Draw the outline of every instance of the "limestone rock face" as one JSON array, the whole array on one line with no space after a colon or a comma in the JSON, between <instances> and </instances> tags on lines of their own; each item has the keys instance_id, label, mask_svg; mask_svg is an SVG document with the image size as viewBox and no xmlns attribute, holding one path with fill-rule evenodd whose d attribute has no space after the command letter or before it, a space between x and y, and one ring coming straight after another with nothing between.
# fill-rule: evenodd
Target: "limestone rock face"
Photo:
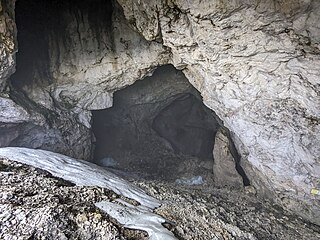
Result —
<instances>
[{"instance_id":1,"label":"limestone rock face","mask_svg":"<svg viewBox=\"0 0 320 240\"><path fill-rule=\"evenodd\" d=\"M233 133L237 146L242 154L246 170L258 191L276 195L278 200L286 207L318 223L320 222L318 197L310 194L320 176L320 126L319 122L320 112L319 83L320 61L319 49L320 23L319 19L320 3L316 1L245 1L186 1L182 0L172 1L137 1L119 0L129 21L134 21L134 26L147 40L156 40L161 37L163 44L171 49L173 64L178 68L182 69L189 80L201 93L205 104L215 111Z\"/></svg>"},{"instance_id":2,"label":"limestone rock face","mask_svg":"<svg viewBox=\"0 0 320 240\"><path fill-rule=\"evenodd\" d=\"M159 1L155 0L117 0L122 9L114 1L111 14L90 15L86 9L93 6L79 5L74 11L64 10L53 16L59 16L58 28L51 29L45 36L45 49L49 49L44 58L39 58L35 68L14 77L13 84L23 94L11 99L29 111L32 120L22 117L23 121L28 121L22 130L15 125L13 131L19 138L14 141L27 143L35 133L27 129L34 127L36 133L43 133L38 147L67 154L74 157L89 159L91 152L91 110L111 107L114 92L152 73L157 66L169 63L182 70L191 83L199 90L206 105L213 109L231 132L237 148L242 157L242 165L258 192L271 196L285 207L320 225L319 196L310 194L311 188L316 188L320 175L320 96L319 80L320 66L320 2L315 0L274 1L264 0L221 0L217 1L205 0L188 1L184 0ZM15 33L13 1L1 0L0 11L0 92L5 89L5 82L14 69ZM94 10L107 9L97 3ZM18 1L31 6L35 2ZM25 124L18 119L16 124ZM71 6L62 5L66 10ZM4 100L13 107L12 102ZM11 144L13 139L7 139Z\"/></svg>"},{"instance_id":3,"label":"limestone rock face","mask_svg":"<svg viewBox=\"0 0 320 240\"><path fill-rule=\"evenodd\" d=\"M8 146L12 140L13 141L19 134L19 132L16 126L18 126L26 122L30 121L30 116L26 110L7 97L0 97L0 146Z\"/></svg>"},{"instance_id":4,"label":"limestone rock face","mask_svg":"<svg viewBox=\"0 0 320 240\"><path fill-rule=\"evenodd\" d=\"M213 167L214 181L216 186L229 186L237 188L243 187L243 180L239 174L236 170L236 161L232 155L230 148L230 143L227 135L223 133L221 127L216 134L215 138L215 142L213 150L213 154L214 160Z\"/></svg>"},{"instance_id":5,"label":"limestone rock face","mask_svg":"<svg viewBox=\"0 0 320 240\"><path fill-rule=\"evenodd\" d=\"M151 74L157 66L165 64L169 61L169 55L167 49L157 42L147 42L141 35L130 28L117 4L112 5L110 1L97 0L93 5L88 1L75 2L67 1L56 4L49 1L36 1L29 3L21 1L16 3L16 19L20 26L18 33L19 47L19 53L17 57L19 67L11 80L15 97L33 116L37 115L36 119L32 118L27 125L11 127L11 131L15 137L6 140L6 144L0 146L20 146L44 149L66 154L70 156L89 160L92 155L91 143L93 138L90 130L91 126L91 110L104 109L112 106L113 92L133 83L137 80ZM0 77L9 75L11 68L7 67L11 55L3 55L5 59L1 66ZM6 40L15 39L15 33L10 31ZM9 22L8 14L2 13L2 18ZM10 4L10 13L14 12L14 5ZM40 13L34 16L34 12ZM15 27L13 20L11 25Z\"/></svg>"},{"instance_id":6,"label":"limestone rock face","mask_svg":"<svg viewBox=\"0 0 320 240\"><path fill-rule=\"evenodd\" d=\"M19 123L28 121L30 117L27 111L13 101L9 98L0 97L0 112L2 113L0 116L0 122L3 123Z\"/></svg>"},{"instance_id":7,"label":"limestone rock face","mask_svg":"<svg viewBox=\"0 0 320 240\"><path fill-rule=\"evenodd\" d=\"M16 27L14 17L14 1L5 0L1 0L0 3L0 63L1 61L0 68L0 93L5 89L7 80L14 71L15 69L15 62L14 58L17 47L16 44Z\"/></svg>"},{"instance_id":8,"label":"limestone rock face","mask_svg":"<svg viewBox=\"0 0 320 240\"><path fill-rule=\"evenodd\" d=\"M43 16L44 25L48 17L48 25L52 28L37 37L46 39L40 43L49 49L46 55L38 57L35 61L36 68L24 69L29 73L22 83L23 76L17 75L13 81L21 87L30 99L46 108L54 110L57 106L61 109L70 111L77 115L78 121L90 128L90 116L89 111L107 108L112 106L112 93L152 73L157 66L168 63L169 59L168 51L159 43L146 41L140 34L131 29L123 15L121 8L114 2L115 7L108 1L96 0L93 5L88 1L73 3L66 1L59 6L54 4L47 6L40 1L33 6L34 11L39 11L46 7L52 7L52 11L57 13L50 17ZM24 25L34 32L33 25ZM28 37L27 33L21 33L21 38ZM25 54L31 54L26 48ZM38 28L45 29L45 25ZM43 67L42 61L46 63ZM74 9L69 12L69 8Z\"/></svg>"},{"instance_id":9,"label":"limestone rock face","mask_svg":"<svg viewBox=\"0 0 320 240\"><path fill-rule=\"evenodd\" d=\"M89 1L71 4L68 0L60 4L41 1L35 1L29 4L22 1L16 4L17 20L21 26L19 32L19 50L18 61L20 66L12 77L12 82L14 99L26 108L33 116L27 124L10 126L12 138L6 140L1 146L19 146L40 148L66 154L73 157L85 159L90 159L92 154L91 144L92 140L91 127L91 110L103 109L112 106L113 92L126 86L152 73L158 65L166 64L169 60L169 55L165 47L155 42L147 42L141 35L130 28L121 11L121 7L111 5L105 1L96 1L94 5L90 5ZM14 63L6 51L2 63L1 76L8 76L12 68L7 67L6 61ZM11 23L15 30L14 22L4 11L2 15L4 22ZM6 41L15 40L15 33L8 30ZM14 13L14 5L10 4L10 13ZM27 12L39 12L36 16ZM10 113L9 109L5 109L6 115ZM0 47L7 47L2 43ZM51 13L46 12L49 8Z\"/></svg>"}]
</instances>

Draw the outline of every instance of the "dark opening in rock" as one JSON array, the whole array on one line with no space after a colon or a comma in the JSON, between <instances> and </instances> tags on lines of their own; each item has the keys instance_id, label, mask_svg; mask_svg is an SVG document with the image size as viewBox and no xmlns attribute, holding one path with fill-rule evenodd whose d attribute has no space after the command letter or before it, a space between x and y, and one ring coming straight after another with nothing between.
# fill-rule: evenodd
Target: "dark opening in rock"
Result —
<instances>
[{"instance_id":1,"label":"dark opening in rock","mask_svg":"<svg viewBox=\"0 0 320 240\"><path fill-rule=\"evenodd\" d=\"M93 112L93 131L96 137L94 158L97 163L126 175L130 174L151 179L160 179L172 181L203 183L213 178L217 183L217 175L222 183L226 182L223 176L231 174L225 178L234 179L231 184L238 184L241 175L245 179L238 155L231 153L232 146L229 134L226 141L219 141L221 151L218 153L213 151L217 131L224 126L213 111L204 106L200 94L188 81L182 73L171 66L165 66L158 69L153 76L137 82L133 85L115 93L113 108ZM47 123L41 126L31 123L24 123L0 129L1 132L12 133L12 138L4 137L0 139L3 145L31 147L52 150L73 156L90 156L91 130L80 123L70 110L73 106L72 98L63 99L63 94L59 95L59 102L53 95L50 88L63 80L55 77L56 71L66 68L72 68L74 62L66 62L65 59L78 59L72 55L85 49L89 52L99 52L102 42L108 53L113 54L112 14L113 10L112 1L94 0L75 1L71 0L38 0L30 2L17 0L16 17L18 32L19 51L17 55L17 71L11 78L12 86L11 97L27 109L40 113ZM66 137L74 127L80 137L75 139ZM90 41L83 36L90 30ZM85 136L81 146L82 136ZM228 168L231 172L222 170ZM65 80L69 82L68 75Z\"/></svg>"},{"instance_id":2,"label":"dark opening in rock","mask_svg":"<svg viewBox=\"0 0 320 240\"><path fill-rule=\"evenodd\" d=\"M186 94L176 95L176 99L172 101L169 105L160 111L153 120L153 128L157 134L165 139L169 142L175 153L180 153L205 159L209 159L212 158L212 152L214 137L217 129L219 125L213 116L198 98L191 94L185 93Z\"/></svg>"},{"instance_id":3,"label":"dark opening in rock","mask_svg":"<svg viewBox=\"0 0 320 240\"><path fill-rule=\"evenodd\" d=\"M77 35L81 44L84 46L91 43L82 42L80 31L83 31L84 25L89 24L88 29L92 30L96 39L101 39L100 33L111 32L113 6L111 0L44 0L26 1L20 0L16 2L15 12L16 16L18 46L19 50L16 56L16 71L11 78L12 85L17 88L29 88L49 85L54 82L53 69L59 68L59 58L68 51L75 35ZM77 28L73 31L74 23L77 23ZM113 38L110 33L109 38ZM88 22L84 22L87 18ZM74 35L69 33L74 32Z\"/></svg>"},{"instance_id":4,"label":"dark opening in rock","mask_svg":"<svg viewBox=\"0 0 320 240\"><path fill-rule=\"evenodd\" d=\"M221 124L216 114L205 106L198 91L191 85L182 73L171 66L165 66L157 69L153 76L137 82L133 85L114 93L114 104L112 108L93 112L93 131L96 136L94 162L130 177L143 177L149 179L159 179L188 184L199 184L212 181L213 165L213 151L215 136ZM231 159L233 165L231 171L236 172L235 167L236 163ZM241 176L236 173L239 177L241 186Z\"/></svg>"}]
</instances>

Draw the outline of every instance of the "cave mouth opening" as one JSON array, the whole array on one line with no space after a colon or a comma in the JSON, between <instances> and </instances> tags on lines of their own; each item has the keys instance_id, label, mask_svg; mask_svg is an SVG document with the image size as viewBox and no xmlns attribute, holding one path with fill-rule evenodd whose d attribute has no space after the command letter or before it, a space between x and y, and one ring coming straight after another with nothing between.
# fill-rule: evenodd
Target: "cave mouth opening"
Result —
<instances>
[{"instance_id":1,"label":"cave mouth opening","mask_svg":"<svg viewBox=\"0 0 320 240\"><path fill-rule=\"evenodd\" d=\"M170 65L158 67L152 76L139 81L128 87L115 93L113 107L103 110L92 111L92 128L96 139L95 143L94 162L129 179L141 178L149 180L161 180L189 185L198 185L213 182L213 150L215 142L215 135L220 128L224 128L221 122L214 112L205 106L199 93L189 82L182 72ZM236 161L232 168L236 169Z\"/></svg>"},{"instance_id":2,"label":"cave mouth opening","mask_svg":"<svg viewBox=\"0 0 320 240\"><path fill-rule=\"evenodd\" d=\"M92 129L96 139L95 144L94 161L99 164L121 174L133 177L137 176L149 179L160 179L169 181L184 180L191 180L197 183L210 182L212 177L213 161L213 149L215 142L215 135L219 129L224 128L219 119L214 112L204 106L199 92L191 85L183 74L169 65L158 68L153 76L137 82L133 85L115 93L114 105L111 109L92 111ZM44 88L55 82L53 69L59 69L59 64L63 64L63 55L71 45L86 44L81 37L76 34L72 37L68 35L66 29L71 26L78 26L75 30L79 33L79 24L84 18L96 35L96 39L100 39L99 34L104 33L111 50L113 41L111 30L113 9L113 1L95 0L68 1L58 0L36 0L31 3L19 0L16 5L16 20L18 31L19 52L17 54L17 68L11 79L12 87L20 92L26 91L31 96L33 87L40 87ZM235 167L246 183L245 174L239 163L240 157L235 156ZM39 149L48 147L41 143ZM98 41L93 47L99 49ZM10 145L22 145L18 142ZM22 138L23 145L27 141ZM14 97L15 91L10 93Z\"/></svg>"}]
</instances>

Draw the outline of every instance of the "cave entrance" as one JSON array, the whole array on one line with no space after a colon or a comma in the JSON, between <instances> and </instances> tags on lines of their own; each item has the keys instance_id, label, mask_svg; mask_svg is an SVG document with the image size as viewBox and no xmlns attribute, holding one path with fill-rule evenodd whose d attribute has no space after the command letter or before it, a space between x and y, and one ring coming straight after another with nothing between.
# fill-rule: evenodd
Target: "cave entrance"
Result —
<instances>
[{"instance_id":1,"label":"cave entrance","mask_svg":"<svg viewBox=\"0 0 320 240\"><path fill-rule=\"evenodd\" d=\"M114 104L112 108L103 110L93 111L93 131L96 138L94 157L96 163L118 173L130 178L140 177L152 180L158 179L173 182L192 184L202 184L206 182L211 182L213 170L213 151L215 136L221 124L216 114L205 106L199 93L188 81L181 71L176 70L172 65L157 68L152 77L148 77L114 94Z\"/></svg>"},{"instance_id":2,"label":"cave entrance","mask_svg":"<svg viewBox=\"0 0 320 240\"><path fill-rule=\"evenodd\" d=\"M214 112L203 105L201 95L188 81L183 74L172 66L162 66L152 76L114 94L114 106L108 110L92 111L93 132L96 137L94 157L95 162L121 174L142 177L149 179L161 179L171 181L186 179L199 183L210 180L215 169L221 168L224 164L214 167L220 161L211 161L215 157L229 158L222 154L226 145L221 147L220 153L214 153L215 137L219 129L223 128ZM63 60L69 58L69 48L75 50L71 46L100 52L100 34L104 35L107 49L112 52L114 39L111 33L113 5L113 1L96 0L92 1L87 0L75 1L49 0L45 1L37 0L31 3L24 1L17 1L16 10L16 17L18 32L19 51L17 55L17 72L11 77L12 90L11 95L22 102L26 99L31 102L36 99L36 103L48 103L47 99L39 99L40 96L51 100L51 96L39 95L34 88L40 88L44 89L57 81L54 70L69 64ZM15 137L15 139L5 139L6 145L22 145L26 143L30 147L29 135L36 136L33 132L40 133L33 142L32 147L50 149L50 145L57 144L56 139L51 137L57 135L60 142L60 131L47 133L47 128L27 124L16 129L14 125L10 132L27 137ZM80 32L86 30L89 24L98 42L92 43L81 37ZM231 165L224 165L241 170L239 162L230 160ZM14 90L27 93L26 96L19 97ZM38 110L51 117L50 112L45 108ZM68 108L69 102L64 106L59 106L59 102L54 102L55 107ZM85 152L84 156L89 156L90 149ZM66 29L74 33L70 35ZM38 104L32 107L38 108Z\"/></svg>"}]
</instances>

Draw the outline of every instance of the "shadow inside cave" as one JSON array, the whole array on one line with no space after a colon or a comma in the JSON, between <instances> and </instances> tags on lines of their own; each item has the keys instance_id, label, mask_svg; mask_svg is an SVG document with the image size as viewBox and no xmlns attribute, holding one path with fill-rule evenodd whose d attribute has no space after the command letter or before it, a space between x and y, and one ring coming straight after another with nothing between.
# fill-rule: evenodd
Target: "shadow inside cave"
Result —
<instances>
[{"instance_id":1,"label":"shadow inside cave","mask_svg":"<svg viewBox=\"0 0 320 240\"><path fill-rule=\"evenodd\" d=\"M95 144L94 162L128 178L142 178L152 180L159 180L194 185L212 182L213 156L214 139L219 128L224 126L214 112L205 106L199 93L188 81L181 71L176 70L173 66L167 65L157 69L152 76L139 81L128 87L115 93L113 107L104 110L92 111L92 121L93 131L96 138Z\"/></svg>"}]
</instances>

